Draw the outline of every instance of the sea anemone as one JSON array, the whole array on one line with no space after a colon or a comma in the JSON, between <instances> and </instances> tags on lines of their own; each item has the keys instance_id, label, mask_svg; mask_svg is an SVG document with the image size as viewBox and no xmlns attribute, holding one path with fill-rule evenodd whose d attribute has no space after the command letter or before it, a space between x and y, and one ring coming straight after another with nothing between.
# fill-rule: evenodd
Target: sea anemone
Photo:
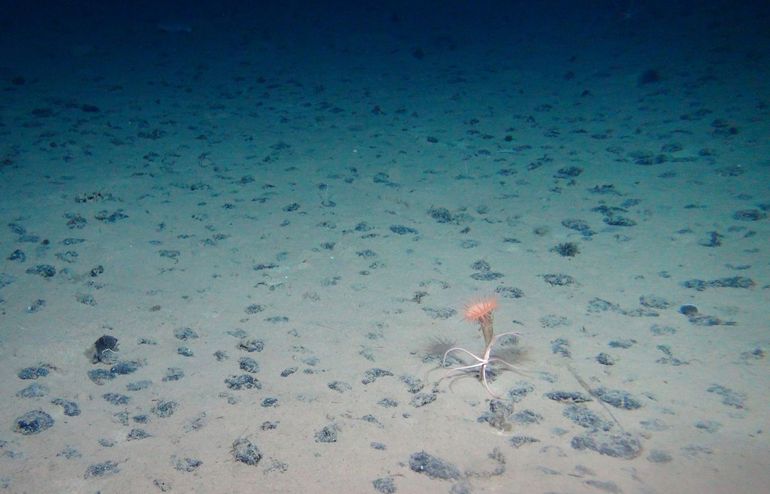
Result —
<instances>
[{"instance_id":1,"label":"sea anemone","mask_svg":"<svg viewBox=\"0 0 770 494\"><path fill-rule=\"evenodd\" d=\"M471 321L479 322L489 318L498 305L496 298L487 298L466 306L464 314L466 320Z\"/></svg>"},{"instance_id":2,"label":"sea anemone","mask_svg":"<svg viewBox=\"0 0 770 494\"><path fill-rule=\"evenodd\" d=\"M472 303L466 306L464 314L466 320L478 323L485 342L483 353L475 354L462 347L452 346L443 352L442 367L446 367L448 356L455 354L472 358L472 363L462 362L462 366L452 367L452 371L466 371L478 369L479 377L489 394L495 398L500 398L490 388L487 375L488 368L495 363L514 371L518 371L517 366L492 353L494 345L503 338L508 342L515 341L519 335L515 332L508 332L495 336L493 325L493 312L499 307L496 298L490 297ZM508 358L518 357L520 352L515 352L510 347L503 350ZM448 342L444 347L449 346Z\"/></svg>"}]
</instances>

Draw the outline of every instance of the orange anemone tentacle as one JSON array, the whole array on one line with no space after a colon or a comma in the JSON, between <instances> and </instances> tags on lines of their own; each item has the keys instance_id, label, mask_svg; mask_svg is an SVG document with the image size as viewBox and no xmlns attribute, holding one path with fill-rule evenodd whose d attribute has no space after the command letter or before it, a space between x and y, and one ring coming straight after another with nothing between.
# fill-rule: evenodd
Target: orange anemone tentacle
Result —
<instances>
[{"instance_id":1,"label":"orange anemone tentacle","mask_svg":"<svg viewBox=\"0 0 770 494\"><path fill-rule=\"evenodd\" d=\"M486 298L466 306L464 314L466 320L473 321L481 321L489 317L498 305L496 298Z\"/></svg>"}]
</instances>

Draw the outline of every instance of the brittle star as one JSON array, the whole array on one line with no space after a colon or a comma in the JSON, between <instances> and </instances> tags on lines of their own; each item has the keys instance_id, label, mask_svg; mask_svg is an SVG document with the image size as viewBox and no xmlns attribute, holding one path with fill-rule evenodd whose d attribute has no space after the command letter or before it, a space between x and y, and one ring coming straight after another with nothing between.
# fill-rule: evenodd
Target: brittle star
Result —
<instances>
[{"instance_id":1,"label":"brittle star","mask_svg":"<svg viewBox=\"0 0 770 494\"><path fill-rule=\"evenodd\" d=\"M487 392L494 398L501 398L491 390L486 374L486 370L489 365L493 363L499 363L516 372L523 372L522 369L498 357L491 356L492 348L499 338L506 336L520 336L520 333L514 332L507 332L492 337L486 347L482 358L464 348L460 347L453 347L446 351L442 359L442 367L446 367L446 360L450 353L457 351L467 355L474 359L476 363L471 364L450 369L450 372L463 371L479 368L480 378Z\"/></svg>"}]
</instances>

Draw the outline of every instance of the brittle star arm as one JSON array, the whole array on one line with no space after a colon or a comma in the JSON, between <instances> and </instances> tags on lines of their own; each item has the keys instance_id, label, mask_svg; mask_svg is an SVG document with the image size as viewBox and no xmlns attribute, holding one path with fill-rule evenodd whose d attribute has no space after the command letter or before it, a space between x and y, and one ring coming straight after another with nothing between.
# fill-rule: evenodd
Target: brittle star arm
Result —
<instances>
[{"instance_id":1,"label":"brittle star arm","mask_svg":"<svg viewBox=\"0 0 770 494\"><path fill-rule=\"evenodd\" d=\"M449 354L454 351L458 351L463 353L473 358L478 363L465 366L454 368L450 370L463 370L470 369L486 364L488 360L483 359L469 351L463 348L459 347L453 347L445 352L442 361L442 366L446 366L446 360Z\"/></svg>"},{"instance_id":2,"label":"brittle star arm","mask_svg":"<svg viewBox=\"0 0 770 494\"><path fill-rule=\"evenodd\" d=\"M444 365L447 355L453 351L458 351L468 355L477 361L477 363L450 369L450 372L460 371L478 368L480 369L479 373L483 385L492 398L500 398L500 396L494 393L491 389L486 376L486 368L490 361L491 343L485 350L484 359L463 348L457 347L452 348L445 353L442 365ZM501 360L496 358L492 359Z\"/></svg>"}]
</instances>

